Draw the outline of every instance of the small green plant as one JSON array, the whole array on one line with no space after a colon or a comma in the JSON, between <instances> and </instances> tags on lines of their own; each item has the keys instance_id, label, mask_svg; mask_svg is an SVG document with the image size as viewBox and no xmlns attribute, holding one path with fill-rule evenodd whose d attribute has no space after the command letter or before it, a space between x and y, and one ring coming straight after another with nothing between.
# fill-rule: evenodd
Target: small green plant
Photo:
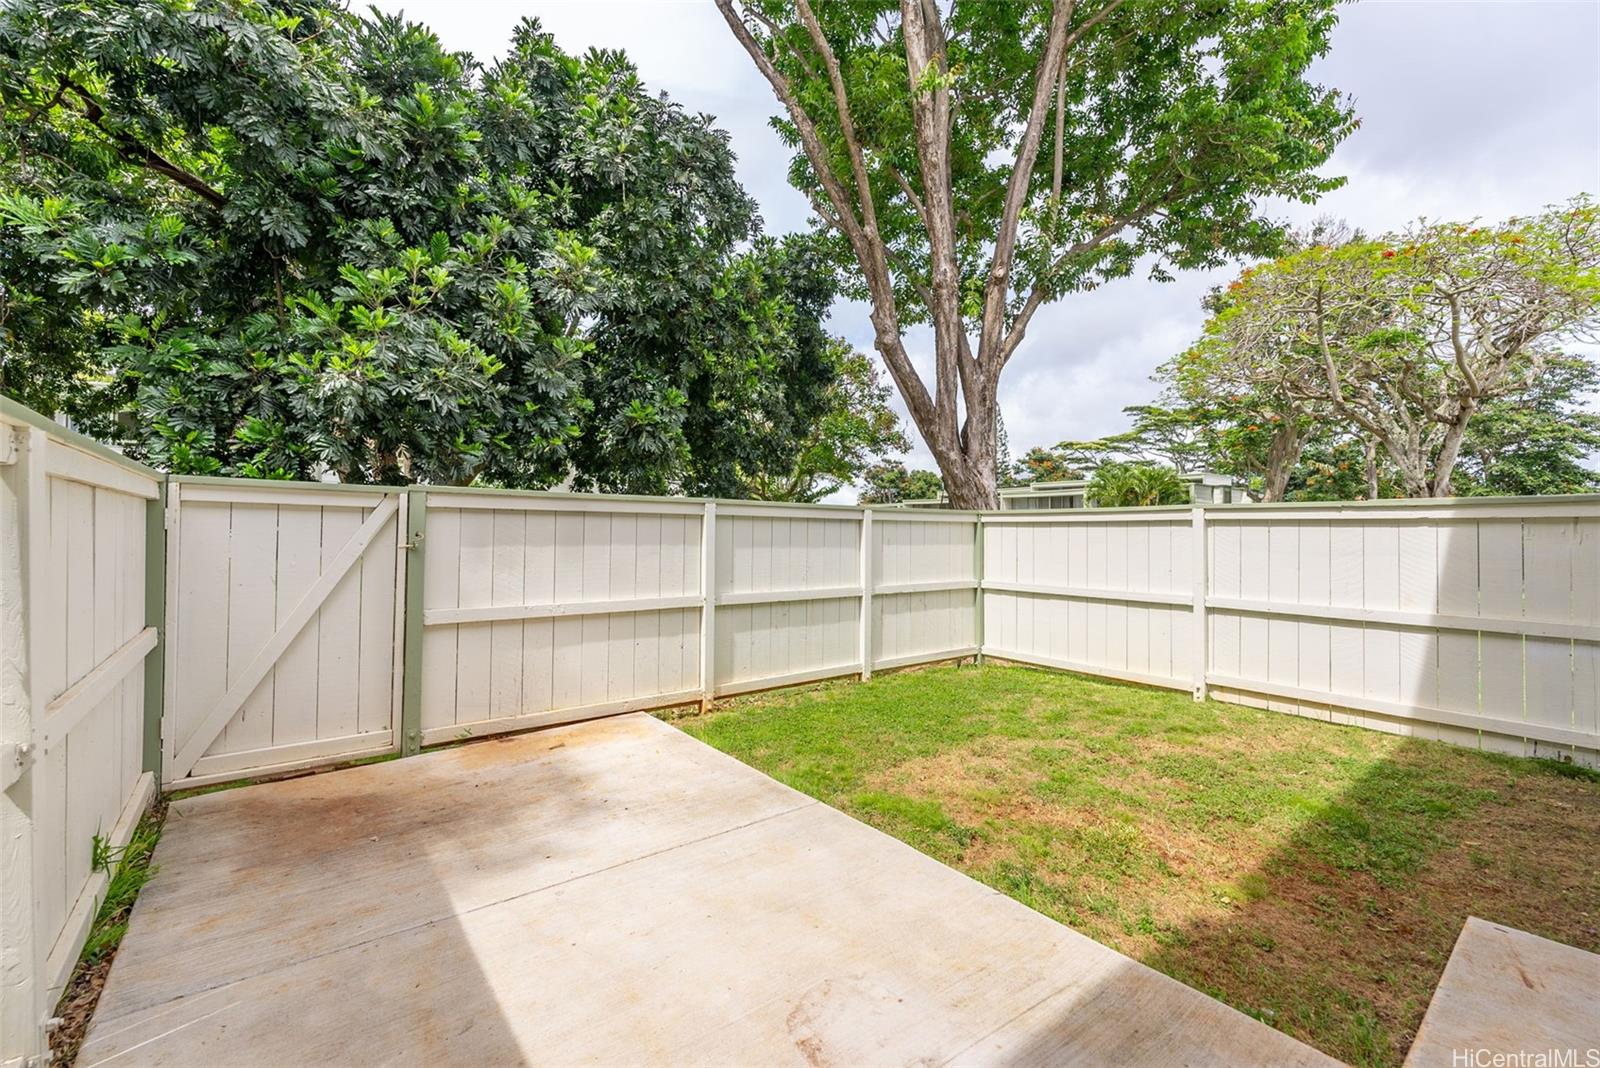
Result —
<instances>
[{"instance_id":1,"label":"small green plant","mask_svg":"<svg viewBox=\"0 0 1600 1068\"><path fill-rule=\"evenodd\" d=\"M81 964L94 964L117 946L126 930L128 916L139 892L157 871L150 861L161 830L161 820L148 815L139 825L127 844L115 849L106 838L97 832L92 840L94 870L110 874L105 894L80 959Z\"/></svg>"},{"instance_id":2,"label":"small green plant","mask_svg":"<svg viewBox=\"0 0 1600 1068\"><path fill-rule=\"evenodd\" d=\"M91 841L91 867L93 871L105 872L110 870L114 852L107 839L97 830L94 834Z\"/></svg>"},{"instance_id":3,"label":"small green plant","mask_svg":"<svg viewBox=\"0 0 1600 1068\"><path fill-rule=\"evenodd\" d=\"M167 801L159 798L138 824L128 842L120 848L112 846L111 841L98 831L91 838L92 870L109 874L103 897L73 973L57 1003L54 1014L62 1024L51 1032L50 1039L54 1064L72 1065L85 1035L110 963L126 931L133 904L142 888L156 872L150 860L162 829Z\"/></svg>"},{"instance_id":4,"label":"small green plant","mask_svg":"<svg viewBox=\"0 0 1600 1068\"><path fill-rule=\"evenodd\" d=\"M1569 760L1560 760L1548 758L1537 758L1532 762L1548 774L1583 781L1600 783L1600 770L1573 763Z\"/></svg>"},{"instance_id":5,"label":"small green plant","mask_svg":"<svg viewBox=\"0 0 1600 1068\"><path fill-rule=\"evenodd\" d=\"M1189 503L1188 489L1173 469L1147 463L1126 463L1114 462L1104 464L1097 468L1086 489L1087 498L1097 507L1143 507Z\"/></svg>"}]
</instances>

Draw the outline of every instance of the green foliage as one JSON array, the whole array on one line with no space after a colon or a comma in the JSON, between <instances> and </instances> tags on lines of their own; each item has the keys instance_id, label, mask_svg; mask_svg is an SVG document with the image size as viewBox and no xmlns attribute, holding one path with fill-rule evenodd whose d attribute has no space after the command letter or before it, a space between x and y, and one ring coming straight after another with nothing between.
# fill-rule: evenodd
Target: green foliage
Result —
<instances>
[{"instance_id":1,"label":"green foliage","mask_svg":"<svg viewBox=\"0 0 1600 1068\"><path fill-rule=\"evenodd\" d=\"M901 461L884 461L868 467L862 475L863 490L858 498L861 504L875 504L896 503L904 501L938 499L944 492L943 484L937 472L918 469L910 470Z\"/></svg>"},{"instance_id":2,"label":"green foliage","mask_svg":"<svg viewBox=\"0 0 1600 1068\"><path fill-rule=\"evenodd\" d=\"M1305 446L1291 475L1284 499L1290 501L1340 501L1369 499L1366 449L1362 441L1354 437L1338 437L1332 433L1314 435ZM1382 462L1381 456L1373 455L1378 481L1377 499L1400 497L1405 495L1394 480L1392 467Z\"/></svg>"},{"instance_id":3,"label":"green foliage","mask_svg":"<svg viewBox=\"0 0 1600 1068\"><path fill-rule=\"evenodd\" d=\"M1172 468L1149 463L1113 463L1105 463L1095 470L1086 489L1086 498L1094 507L1142 507L1190 503L1188 488Z\"/></svg>"},{"instance_id":4,"label":"green foliage","mask_svg":"<svg viewBox=\"0 0 1600 1068\"><path fill-rule=\"evenodd\" d=\"M1521 393L1485 404L1474 416L1466 432L1456 479L1456 490L1463 495L1525 495L1586 493L1600 490L1600 474L1584 463L1600 449L1600 416L1588 407L1600 387L1600 369L1589 359L1575 355L1550 358L1529 388Z\"/></svg>"},{"instance_id":5,"label":"green foliage","mask_svg":"<svg viewBox=\"0 0 1600 1068\"><path fill-rule=\"evenodd\" d=\"M1055 449L1062 463L1072 467L1090 469L1118 463L1163 464L1182 472L1207 469L1212 453L1201 413L1192 408L1139 405L1122 409L1134 420L1128 431L1093 440L1061 442Z\"/></svg>"},{"instance_id":6,"label":"green foliage","mask_svg":"<svg viewBox=\"0 0 1600 1068\"><path fill-rule=\"evenodd\" d=\"M888 405L889 390L870 358L853 350L843 339L832 339L828 346L834 377L824 395L826 408L802 442L798 457L775 470L756 466L743 472L745 496L762 500L814 502L859 479L874 463L881 463L886 455L905 451L911 447L898 417Z\"/></svg>"},{"instance_id":7,"label":"green foliage","mask_svg":"<svg viewBox=\"0 0 1600 1068\"><path fill-rule=\"evenodd\" d=\"M140 456L185 472L312 478L328 470L344 481L549 485L568 476L590 488L735 493L738 465L791 460L822 411L833 370L820 324L834 293L826 267L807 243L758 241L759 217L735 179L726 134L645 88L620 53L564 54L534 20L520 24L504 57L486 68L397 16L352 14L330 0L277 0L239 5L181 0L24 0L0 12L0 176L0 375L5 389L44 411L64 411Z\"/></svg>"},{"instance_id":8,"label":"green foliage","mask_svg":"<svg viewBox=\"0 0 1600 1068\"><path fill-rule=\"evenodd\" d=\"M1020 297L1038 283L1046 301L1130 273L1146 254L1177 268L1215 266L1236 255L1277 251L1280 229L1254 211L1257 198L1267 193L1308 201L1343 182L1314 173L1355 123L1340 95L1303 79L1309 63L1324 52L1335 21L1334 4L1312 0L1185 7L1133 0L1119 4L1082 5L1073 18L1082 32L1070 50L1063 88L1060 193L1054 191L1055 124L1047 121L1028 189L1012 291ZM948 43L942 71L930 66L915 87L909 81L898 6L883 0L815 4L817 17L839 64L886 244L906 270L895 293L904 322L925 319L929 309L915 282L927 280L928 230L900 182L925 193L913 119L913 100L943 88L950 97L949 181L957 211L954 236L965 318L975 323L1023 122L1029 114L1053 5L1042 1L953 4L942 28ZM849 156L824 66L815 61L809 36L786 1L764 0L743 5L778 29L765 38L768 50L817 124L837 173L849 186ZM809 159L795 155L790 179L817 202L827 202ZM842 244L840 262L850 269L853 296L869 296ZM774 122L790 144L799 147L797 131L787 116ZM1110 226L1111 239L1094 240Z\"/></svg>"}]
</instances>

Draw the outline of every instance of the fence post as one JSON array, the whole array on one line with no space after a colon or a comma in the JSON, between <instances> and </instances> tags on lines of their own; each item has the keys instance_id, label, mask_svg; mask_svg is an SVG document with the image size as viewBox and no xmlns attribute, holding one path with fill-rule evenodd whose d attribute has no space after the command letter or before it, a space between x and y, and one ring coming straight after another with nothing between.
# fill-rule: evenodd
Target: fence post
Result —
<instances>
[{"instance_id":1,"label":"fence post","mask_svg":"<svg viewBox=\"0 0 1600 1068\"><path fill-rule=\"evenodd\" d=\"M43 975L47 946L41 946L36 926L34 859L35 792L32 775L33 740L43 703L41 694L35 693L41 613L31 610L34 600L44 595L48 555L40 540L48 534L48 485L44 463L45 433L41 430L0 423L9 474L0 488L0 628L0 838L5 844L0 850L0 1063L40 1064L47 1051L44 1026L47 1013Z\"/></svg>"},{"instance_id":2,"label":"fence post","mask_svg":"<svg viewBox=\"0 0 1600 1068\"><path fill-rule=\"evenodd\" d=\"M985 600L983 585L985 561L984 556L984 515L980 512L974 515L975 532L974 541L974 575L976 582L974 593L974 644L976 648L975 663L981 666L984 662L984 650L985 630L984 626Z\"/></svg>"},{"instance_id":3,"label":"fence post","mask_svg":"<svg viewBox=\"0 0 1600 1068\"><path fill-rule=\"evenodd\" d=\"M1193 554L1192 558L1193 608L1193 619L1195 631L1193 673L1193 696L1196 701L1206 700L1208 693L1206 677L1209 666L1209 628L1206 602L1209 588L1206 522L1204 505L1195 505L1192 510Z\"/></svg>"},{"instance_id":4,"label":"fence post","mask_svg":"<svg viewBox=\"0 0 1600 1068\"><path fill-rule=\"evenodd\" d=\"M874 578L871 563L873 549L872 508L863 506L860 528L860 563L859 574L861 590L860 604L860 627L859 642L861 666L860 678L865 681L872 677L873 646L872 597Z\"/></svg>"},{"instance_id":5,"label":"fence post","mask_svg":"<svg viewBox=\"0 0 1600 1068\"><path fill-rule=\"evenodd\" d=\"M421 748L423 648L424 632L423 610L425 573L425 540L427 509L427 490L421 486L406 489L402 502L404 510L405 592L401 715L399 749L401 756L415 755Z\"/></svg>"},{"instance_id":6,"label":"fence post","mask_svg":"<svg viewBox=\"0 0 1600 1068\"><path fill-rule=\"evenodd\" d=\"M701 712L709 711L715 695L715 658L716 558L715 542L716 528L716 503L708 500L704 507L702 526L702 552L701 579L703 600L700 638L701 646Z\"/></svg>"},{"instance_id":7,"label":"fence post","mask_svg":"<svg viewBox=\"0 0 1600 1068\"><path fill-rule=\"evenodd\" d=\"M162 478L158 496L146 503L145 552L145 625L156 628L157 642L145 658L143 704L144 724L142 769L153 774L158 785L161 781L162 741L162 725L164 710L164 677L166 653L167 517L168 479Z\"/></svg>"}]
</instances>

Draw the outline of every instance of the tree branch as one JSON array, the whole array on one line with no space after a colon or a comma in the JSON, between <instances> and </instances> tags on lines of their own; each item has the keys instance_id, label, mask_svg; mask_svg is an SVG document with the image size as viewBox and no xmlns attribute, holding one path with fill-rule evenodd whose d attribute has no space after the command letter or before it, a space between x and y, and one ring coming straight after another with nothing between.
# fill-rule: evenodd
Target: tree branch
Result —
<instances>
[{"instance_id":1,"label":"tree branch","mask_svg":"<svg viewBox=\"0 0 1600 1068\"><path fill-rule=\"evenodd\" d=\"M829 155L812 118L800 104L787 77L775 65L734 9L734 0L714 0L731 31L772 87L794 123L806 155L834 210L833 224L847 237L863 270L872 300L876 344L915 421L925 434L933 422L933 404L905 349L899 331L898 311L881 238L874 228L870 233L857 217L844 186L831 169ZM863 205L864 213L871 210L870 195Z\"/></svg>"},{"instance_id":2,"label":"tree branch","mask_svg":"<svg viewBox=\"0 0 1600 1068\"><path fill-rule=\"evenodd\" d=\"M838 59L827 40L808 0L796 0L797 11L822 61L834 98L836 111L845 143L866 234L873 242L881 242L876 219L876 210L862 149L853 121Z\"/></svg>"},{"instance_id":3,"label":"tree branch","mask_svg":"<svg viewBox=\"0 0 1600 1068\"><path fill-rule=\"evenodd\" d=\"M1010 270L1014 256L1021 213L1025 204L1042 133L1043 122L1065 50L1069 24L1075 9L1075 0L1054 4L1045 46L1035 77L1034 95L1022 136L1019 141L995 240L995 247L986 284L982 327L979 344L979 360L985 360L1000 346L1003 314L1009 289ZM1112 0L1106 11L1113 10L1123 0Z\"/></svg>"},{"instance_id":4,"label":"tree branch","mask_svg":"<svg viewBox=\"0 0 1600 1068\"><path fill-rule=\"evenodd\" d=\"M67 82L63 86L79 98L83 106L82 117L115 144L119 154L127 161L137 164L164 176L201 197L217 208L227 204L225 196L202 179L171 162L130 135L112 130L105 125L103 108L88 91L75 83Z\"/></svg>"},{"instance_id":5,"label":"tree branch","mask_svg":"<svg viewBox=\"0 0 1600 1068\"><path fill-rule=\"evenodd\" d=\"M1474 397L1479 393L1479 383L1470 365L1470 359L1461 335L1461 325L1463 311L1459 297L1454 291L1445 293L1450 309L1450 329L1451 341L1456 363Z\"/></svg>"},{"instance_id":6,"label":"tree branch","mask_svg":"<svg viewBox=\"0 0 1600 1068\"><path fill-rule=\"evenodd\" d=\"M919 162L923 180L926 227L929 239L932 300L928 303L936 335L935 408L942 420L954 425L958 390L972 379L978 368L964 365L963 346L956 340L964 335L959 296L960 272L955 250L954 203L949 154L950 107L942 28L937 13L921 0L902 0L902 29Z\"/></svg>"},{"instance_id":7,"label":"tree branch","mask_svg":"<svg viewBox=\"0 0 1600 1068\"><path fill-rule=\"evenodd\" d=\"M1022 307L1012 321L999 346L997 364L992 371L997 376L1023 339L1031 318L1045 300L1045 279L1054 275L1072 258L1093 250L1130 225L1150 215L1159 208L1161 200L1154 200L1113 219L1094 234L1064 250L1050 266L1045 274L1032 288Z\"/></svg>"},{"instance_id":8,"label":"tree branch","mask_svg":"<svg viewBox=\"0 0 1600 1068\"><path fill-rule=\"evenodd\" d=\"M906 196L921 219L925 228L931 229L931 223L926 206L921 198L899 170L891 164L886 164L892 176L901 190Z\"/></svg>"}]
</instances>

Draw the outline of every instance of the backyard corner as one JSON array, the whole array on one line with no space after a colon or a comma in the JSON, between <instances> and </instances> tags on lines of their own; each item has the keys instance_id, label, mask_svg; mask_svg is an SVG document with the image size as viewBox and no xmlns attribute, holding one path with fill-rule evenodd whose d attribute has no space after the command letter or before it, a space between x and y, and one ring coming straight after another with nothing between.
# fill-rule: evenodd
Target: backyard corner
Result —
<instances>
[{"instance_id":1,"label":"backyard corner","mask_svg":"<svg viewBox=\"0 0 1600 1068\"><path fill-rule=\"evenodd\" d=\"M673 717L686 731L786 783L877 827L1059 921L1354 1065L1395 1065L1403 1059L1467 916L1475 915L1591 951L1600 950L1600 864L1592 847L1600 830L1600 775L1567 765L1509 757L1077 675L1013 666L932 667L722 702L709 714Z\"/></svg>"}]
</instances>

